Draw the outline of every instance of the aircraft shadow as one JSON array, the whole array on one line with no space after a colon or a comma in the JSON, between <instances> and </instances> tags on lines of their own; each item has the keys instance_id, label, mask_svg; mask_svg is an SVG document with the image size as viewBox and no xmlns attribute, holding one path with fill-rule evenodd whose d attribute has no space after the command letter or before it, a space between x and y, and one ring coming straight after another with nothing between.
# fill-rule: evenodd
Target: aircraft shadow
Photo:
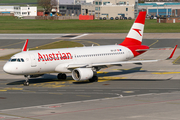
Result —
<instances>
[{"instance_id":1,"label":"aircraft shadow","mask_svg":"<svg viewBox=\"0 0 180 120\"><path fill-rule=\"evenodd\" d=\"M98 74L99 77L106 76L111 76L120 75L124 74L122 75L127 74L129 74L139 72L147 72L147 70L141 70L142 67L134 67L136 68L127 69L129 70L121 69L116 69L119 71L114 71L106 73L107 74L101 73L103 74ZM148 72L152 72L154 71L150 71Z\"/></svg>"},{"instance_id":2,"label":"aircraft shadow","mask_svg":"<svg viewBox=\"0 0 180 120\"><path fill-rule=\"evenodd\" d=\"M56 75L46 74L40 77L34 78L30 78L29 81L30 84L44 83L51 82L62 82L67 81L65 82L70 81L72 80L72 77L69 76L68 75L66 80L58 80ZM7 85L21 85L25 82L25 78L24 80L15 81L13 82L7 83Z\"/></svg>"},{"instance_id":3,"label":"aircraft shadow","mask_svg":"<svg viewBox=\"0 0 180 120\"><path fill-rule=\"evenodd\" d=\"M44 83L51 82L66 82L71 81L73 80L71 76L67 76L67 79L65 80L58 80L56 75L48 74L46 74L38 78L30 78L29 81L30 84ZM123 69L119 69L119 71L115 71L106 73L107 74L102 73L98 74L98 77L110 77L123 74L129 74L139 72L147 72L147 70L141 70L142 67L136 67L131 69L125 70ZM111 78L111 81L162 81L169 80L172 78L166 79L115 79ZM24 80L20 80L18 81L7 83L7 85L21 85L26 81ZM74 84L89 84L93 82L85 81L78 81L80 82L76 81L72 82ZM158 72L156 71L148 71L151 72Z\"/></svg>"}]
</instances>

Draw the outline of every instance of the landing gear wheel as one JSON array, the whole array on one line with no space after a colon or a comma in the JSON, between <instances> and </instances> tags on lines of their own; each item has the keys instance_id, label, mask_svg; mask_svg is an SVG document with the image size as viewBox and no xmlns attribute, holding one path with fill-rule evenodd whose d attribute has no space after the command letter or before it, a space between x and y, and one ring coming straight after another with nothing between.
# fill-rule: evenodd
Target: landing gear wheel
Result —
<instances>
[{"instance_id":1,"label":"landing gear wheel","mask_svg":"<svg viewBox=\"0 0 180 120\"><path fill-rule=\"evenodd\" d=\"M24 84L24 86L29 86L29 82L25 81Z\"/></svg>"},{"instance_id":2,"label":"landing gear wheel","mask_svg":"<svg viewBox=\"0 0 180 120\"><path fill-rule=\"evenodd\" d=\"M29 75L24 75L26 81L24 82L24 86L29 86Z\"/></svg>"},{"instance_id":3,"label":"landing gear wheel","mask_svg":"<svg viewBox=\"0 0 180 120\"><path fill-rule=\"evenodd\" d=\"M57 75L58 80L59 79L65 80L67 78L66 74L62 73L64 74L60 73Z\"/></svg>"},{"instance_id":4,"label":"landing gear wheel","mask_svg":"<svg viewBox=\"0 0 180 120\"><path fill-rule=\"evenodd\" d=\"M66 80L67 77L66 74L62 74L61 77L61 79Z\"/></svg>"},{"instance_id":5,"label":"landing gear wheel","mask_svg":"<svg viewBox=\"0 0 180 120\"><path fill-rule=\"evenodd\" d=\"M62 73L59 73L57 76L58 79L61 79Z\"/></svg>"},{"instance_id":6,"label":"landing gear wheel","mask_svg":"<svg viewBox=\"0 0 180 120\"><path fill-rule=\"evenodd\" d=\"M98 77L97 76L93 76L90 80L89 78L89 82L98 82Z\"/></svg>"}]
</instances>

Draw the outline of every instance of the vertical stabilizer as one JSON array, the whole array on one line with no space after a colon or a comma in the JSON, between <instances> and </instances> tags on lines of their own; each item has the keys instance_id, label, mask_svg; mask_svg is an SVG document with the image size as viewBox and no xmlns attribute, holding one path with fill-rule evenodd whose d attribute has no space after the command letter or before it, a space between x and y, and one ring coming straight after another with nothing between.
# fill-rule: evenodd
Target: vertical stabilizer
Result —
<instances>
[{"instance_id":1,"label":"vertical stabilizer","mask_svg":"<svg viewBox=\"0 0 180 120\"><path fill-rule=\"evenodd\" d=\"M27 51L28 39L27 39L22 49L22 51Z\"/></svg>"},{"instance_id":2,"label":"vertical stabilizer","mask_svg":"<svg viewBox=\"0 0 180 120\"><path fill-rule=\"evenodd\" d=\"M146 11L142 11L144 12L139 12L139 14L131 28L128 34L125 39L120 45L126 46L141 45L142 41L143 34L144 28L145 19L146 15Z\"/></svg>"}]
</instances>

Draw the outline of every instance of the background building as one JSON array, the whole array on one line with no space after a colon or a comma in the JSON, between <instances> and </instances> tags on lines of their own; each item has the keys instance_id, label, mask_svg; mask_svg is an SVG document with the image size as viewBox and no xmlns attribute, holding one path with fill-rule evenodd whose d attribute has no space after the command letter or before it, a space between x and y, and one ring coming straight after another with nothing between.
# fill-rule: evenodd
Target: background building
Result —
<instances>
[{"instance_id":1,"label":"background building","mask_svg":"<svg viewBox=\"0 0 180 120\"><path fill-rule=\"evenodd\" d=\"M59 7L59 13L63 16L79 16L81 13L81 5L77 5L71 4L72 5L68 4L60 4Z\"/></svg>"},{"instance_id":2,"label":"background building","mask_svg":"<svg viewBox=\"0 0 180 120\"><path fill-rule=\"evenodd\" d=\"M137 18L138 12L138 0L122 0L124 1L120 0L96 0L94 1L95 9L95 18L99 18L99 17L103 18L107 18L108 19L117 17L119 18L120 16L129 18L133 18L133 20L136 16Z\"/></svg>"},{"instance_id":3,"label":"background building","mask_svg":"<svg viewBox=\"0 0 180 120\"><path fill-rule=\"evenodd\" d=\"M0 13L14 13L14 6L0 6Z\"/></svg>"},{"instance_id":4,"label":"background building","mask_svg":"<svg viewBox=\"0 0 180 120\"><path fill-rule=\"evenodd\" d=\"M83 4L85 5L81 5L81 14L84 15L95 15L95 6L92 4Z\"/></svg>"},{"instance_id":5,"label":"background building","mask_svg":"<svg viewBox=\"0 0 180 120\"><path fill-rule=\"evenodd\" d=\"M145 3L139 3L139 7L138 7L140 11L145 10L146 10L148 15L158 16L159 15L164 15L168 16L166 15L175 16L180 16L180 3L178 2L147 2Z\"/></svg>"},{"instance_id":6,"label":"background building","mask_svg":"<svg viewBox=\"0 0 180 120\"><path fill-rule=\"evenodd\" d=\"M58 11L61 15L66 16L79 16L80 14L85 15L95 15L96 20L97 19L102 18L108 19L112 18L116 18L116 17L120 18L120 16L133 19L137 17L138 13L138 0L101 0L59 0L59 9Z\"/></svg>"},{"instance_id":7,"label":"background building","mask_svg":"<svg viewBox=\"0 0 180 120\"><path fill-rule=\"evenodd\" d=\"M150 2L180 2L180 0L138 0L139 3Z\"/></svg>"},{"instance_id":8,"label":"background building","mask_svg":"<svg viewBox=\"0 0 180 120\"><path fill-rule=\"evenodd\" d=\"M15 17L16 16L37 16L37 7L33 7L27 6L23 7L17 6L0 6L0 13L13 13Z\"/></svg>"},{"instance_id":9,"label":"background building","mask_svg":"<svg viewBox=\"0 0 180 120\"><path fill-rule=\"evenodd\" d=\"M28 6L24 7L16 6L14 8L14 16L37 16L37 7L32 7Z\"/></svg>"},{"instance_id":10,"label":"background building","mask_svg":"<svg viewBox=\"0 0 180 120\"><path fill-rule=\"evenodd\" d=\"M70 4L75 4L75 0L58 0L59 4L67 4L65 5Z\"/></svg>"}]
</instances>

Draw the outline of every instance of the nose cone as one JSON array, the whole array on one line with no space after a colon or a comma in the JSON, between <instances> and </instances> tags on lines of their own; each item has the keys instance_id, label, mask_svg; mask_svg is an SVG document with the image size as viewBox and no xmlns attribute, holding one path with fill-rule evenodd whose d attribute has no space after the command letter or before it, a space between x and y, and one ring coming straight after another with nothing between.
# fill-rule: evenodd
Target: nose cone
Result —
<instances>
[{"instance_id":1,"label":"nose cone","mask_svg":"<svg viewBox=\"0 0 180 120\"><path fill-rule=\"evenodd\" d=\"M11 74L11 68L9 64L7 62L3 67L3 71L9 74Z\"/></svg>"}]
</instances>

